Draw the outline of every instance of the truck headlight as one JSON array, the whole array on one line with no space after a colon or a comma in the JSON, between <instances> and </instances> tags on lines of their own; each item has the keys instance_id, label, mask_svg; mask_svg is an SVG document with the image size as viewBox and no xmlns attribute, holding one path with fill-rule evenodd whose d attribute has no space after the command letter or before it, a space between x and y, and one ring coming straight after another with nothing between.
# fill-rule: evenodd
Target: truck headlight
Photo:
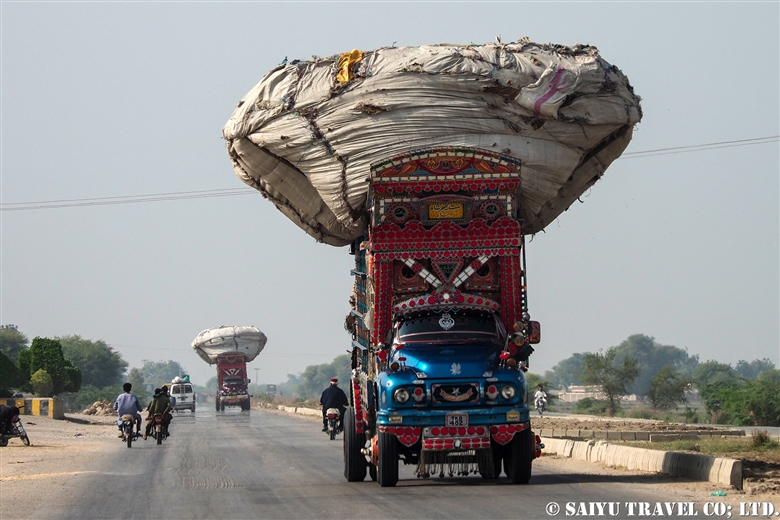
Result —
<instances>
[{"instance_id":1,"label":"truck headlight","mask_svg":"<svg viewBox=\"0 0 780 520\"><path fill-rule=\"evenodd\" d=\"M393 394L394 400L402 404L407 403L410 398L410 393L404 388L397 388Z\"/></svg>"},{"instance_id":2,"label":"truck headlight","mask_svg":"<svg viewBox=\"0 0 780 520\"><path fill-rule=\"evenodd\" d=\"M516 392L514 386L510 385L506 384L508 385L504 385L501 389L501 395L504 399L509 400L510 400L514 397Z\"/></svg>"}]
</instances>

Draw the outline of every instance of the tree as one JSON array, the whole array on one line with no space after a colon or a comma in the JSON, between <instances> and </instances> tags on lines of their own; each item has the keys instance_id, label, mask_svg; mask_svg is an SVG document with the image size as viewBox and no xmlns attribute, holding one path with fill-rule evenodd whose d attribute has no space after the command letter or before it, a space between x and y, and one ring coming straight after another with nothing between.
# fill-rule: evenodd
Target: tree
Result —
<instances>
[{"instance_id":1,"label":"tree","mask_svg":"<svg viewBox=\"0 0 780 520\"><path fill-rule=\"evenodd\" d=\"M645 396L650 400L653 407L660 410L666 410L688 402L685 394L690 382L690 378L680 373L670 366L667 365L660 370L649 383L649 388Z\"/></svg>"},{"instance_id":2,"label":"tree","mask_svg":"<svg viewBox=\"0 0 780 520\"><path fill-rule=\"evenodd\" d=\"M721 363L713 360L710 360L697 366L694 370L692 376L692 380L694 385L698 390L706 409L711 413L720 411L722 407L724 396L720 390L726 387L730 387L734 385L736 376L731 366L727 364Z\"/></svg>"},{"instance_id":3,"label":"tree","mask_svg":"<svg viewBox=\"0 0 780 520\"><path fill-rule=\"evenodd\" d=\"M127 382L131 383L133 392L138 398L140 402L145 402L148 397L148 393L144 387L145 381L143 374L139 368L132 368L129 372L127 378Z\"/></svg>"},{"instance_id":4,"label":"tree","mask_svg":"<svg viewBox=\"0 0 780 520\"><path fill-rule=\"evenodd\" d=\"M580 353L576 353L571 356L561 361L553 367L552 371L546 371L543 378L548 381L551 386L557 387L562 386L567 387L573 385L579 385L583 383L580 379L580 373L582 366L582 360L584 355Z\"/></svg>"},{"instance_id":5,"label":"tree","mask_svg":"<svg viewBox=\"0 0 780 520\"><path fill-rule=\"evenodd\" d=\"M17 329L16 325L11 324L0 326L0 352L4 353L12 362L16 363L18 354L22 350L26 349L29 341L27 337Z\"/></svg>"},{"instance_id":6,"label":"tree","mask_svg":"<svg viewBox=\"0 0 780 520\"><path fill-rule=\"evenodd\" d=\"M64 391L77 392L81 385L81 371L63 356L61 344L56 340L45 338L35 337L30 348L19 352L18 357L18 365L20 370L29 378L39 370L44 369L52 379L53 385L53 395L59 394Z\"/></svg>"},{"instance_id":7,"label":"tree","mask_svg":"<svg viewBox=\"0 0 780 520\"><path fill-rule=\"evenodd\" d=\"M31 377L31 383L35 394L39 397L53 397L54 384L52 378L45 369L38 369Z\"/></svg>"},{"instance_id":8,"label":"tree","mask_svg":"<svg viewBox=\"0 0 780 520\"><path fill-rule=\"evenodd\" d=\"M646 395L649 389L650 382L655 375L667 365L685 375L690 375L692 370L698 363L698 356L689 356L687 351L671 345L660 345L653 337L641 334L635 334L630 336L616 347L617 353L616 359L619 363L624 357L632 357L638 361L639 374L633 383L628 386L628 392L640 395Z\"/></svg>"},{"instance_id":9,"label":"tree","mask_svg":"<svg viewBox=\"0 0 780 520\"><path fill-rule=\"evenodd\" d=\"M100 388L122 383L128 364L120 354L102 340L92 341L77 335L54 337L60 342L64 356L70 360L72 364L80 369L82 374L82 384L94 386Z\"/></svg>"},{"instance_id":10,"label":"tree","mask_svg":"<svg viewBox=\"0 0 780 520\"><path fill-rule=\"evenodd\" d=\"M20 388L26 381L21 372L14 363L4 352L0 352L0 397L10 397L12 394L11 389Z\"/></svg>"},{"instance_id":11,"label":"tree","mask_svg":"<svg viewBox=\"0 0 780 520\"><path fill-rule=\"evenodd\" d=\"M304 398L319 398L323 390L329 386L329 380L334 377L338 378L342 386L349 381L351 369L351 357L348 353L335 358L330 364L309 365L300 376L298 384L293 387L293 393Z\"/></svg>"},{"instance_id":12,"label":"tree","mask_svg":"<svg viewBox=\"0 0 780 520\"><path fill-rule=\"evenodd\" d=\"M635 380L639 373L637 358L624 357L619 364L616 359L618 352L616 347L611 347L604 353L586 353L583 358L583 362L580 377L586 384L598 386L609 403L607 411L608 415L613 415L619 407L620 398L628 394L628 386Z\"/></svg>"},{"instance_id":13,"label":"tree","mask_svg":"<svg viewBox=\"0 0 780 520\"><path fill-rule=\"evenodd\" d=\"M186 373L182 366L177 362L172 360L155 362L148 360L143 360L143 364L140 370L146 382L152 384L156 387L160 387L164 384L168 384L176 377Z\"/></svg>"},{"instance_id":14,"label":"tree","mask_svg":"<svg viewBox=\"0 0 780 520\"><path fill-rule=\"evenodd\" d=\"M775 369L774 363L768 358L760 360L757 359L751 362L748 362L744 360L739 360L736 365L734 371L739 376L748 379L756 379L763 371Z\"/></svg>"}]
</instances>

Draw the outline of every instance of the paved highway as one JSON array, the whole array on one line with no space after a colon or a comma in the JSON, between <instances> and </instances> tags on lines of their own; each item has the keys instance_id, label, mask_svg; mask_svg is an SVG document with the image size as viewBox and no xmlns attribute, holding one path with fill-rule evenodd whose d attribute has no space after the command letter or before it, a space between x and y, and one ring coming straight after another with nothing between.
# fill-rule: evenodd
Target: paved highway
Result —
<instances>
[{"instance_id":1,"label":"paved highway","mask_svg":"<svg viewBox=\"0 0 780 520\"><path fill-rule=\"evenodd\" d=\"M319 430L318 423L279 413L254 410L250 413L201 409L194 415L180 412L173 421L171 438L158 447L153 439L136 443L130 450L116 440L104 456L91 462L87 472L76 477L33 512L32 518L130 519L135 518L215 519L406 518L550 518L544 509L548 503L605 501L610 502L675 500L653 495L651 486L622 482L620 477L553 472L543 459L536 464L530 485L512 486L505 477L489 482L479 477L416 479L410 467L401 467L401 481L396 488L381 488L367 478L363 483L348 483L342 476L342 437L332 442ZM624 506L619 517L627 517Z\"/></svg>"}]
</instances>

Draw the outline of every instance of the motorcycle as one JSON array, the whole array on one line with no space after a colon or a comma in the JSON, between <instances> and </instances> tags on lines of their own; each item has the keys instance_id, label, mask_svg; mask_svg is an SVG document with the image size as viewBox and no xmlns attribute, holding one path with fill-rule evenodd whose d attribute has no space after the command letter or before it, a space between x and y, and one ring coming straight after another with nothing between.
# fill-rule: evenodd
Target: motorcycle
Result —
<instances>
[{"instance_id":1,"label":"motorcycle","mask_svg":"<svg viewBox=\"0 0 780 520\"><path fill-rule=\"evenodd\" d=\"M9 440L15 438L20 438L24 445L29 446L31 445L29 438L23 425L20 420L19 416L14 416L11 420L10 430L0 435L0 446L7 446Z\"/></svg>"},{"instance_id":2,"label":"motorcycle","mask_svg":"<svg viewBox=\"0 0 780 520\"><path fill-rule=\"evenodd\" d=\"M121 440L126 443L128 448L132 447L132 442L137 439L138 435L135 431L135 417L130 414L124 414L121 419L121 429L122 435Z\"/></svg>"},{"instance_id":3,"label":"motorcycle","mask_svg":"<svg viewBox=\"0 0 780 520\"><path fill-rule=\"evenodd\" d=\"M340 417L340 413L339 409L335 408L330 408L326 410L327 422L327 431L329 435L330 440L334 440L337 434L341 433L342 429Z\"/></svg>"},{"instance_id":4,"label":"motorcycle","mask_svg":"<svg viewBox=\"0 0 780 520\"><path fill-rule=\"evenodd\" d=\"M152 436L156 441L158 445L162 444L162 441L169 436L163 415L164 414L154 414L152 419L153 423L152 432Z\"/></svg>"},{"instance_id":5,"label":"motorcycle","mask_svg":"<svg viewBox=\"0 0 780 520\"><path fill-rule=\"evenodd\" d=\"M543 416L544 411L546 410L546 404L547 404L546 400L542 397L537 397L535 401L535 407L538 412L540 416Z\"/></svg>"}]
</instances>

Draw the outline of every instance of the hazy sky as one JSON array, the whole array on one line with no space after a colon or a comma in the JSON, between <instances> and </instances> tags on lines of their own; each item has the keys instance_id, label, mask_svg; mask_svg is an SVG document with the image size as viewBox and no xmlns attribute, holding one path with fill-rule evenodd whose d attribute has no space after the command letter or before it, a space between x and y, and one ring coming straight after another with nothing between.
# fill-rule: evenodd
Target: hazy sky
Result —
<instances>
[{"instance_id":1,"label":"hazy sky","mask_svg":"<svg viewBox=\"0 0 780 520\"><path fill-rule=\"evenodd\" d=\"M310 364L327 363L350 347L343 325L352 284L348 250L316 243L258 194L134 203L19 210L19 203L132 196L245 187L234 174L220 132L239 99L281 61L396 45L491 42L500 33L505 43L526 36L537 43L594 44L606 60L622 69L641 98L644 116L626 153L762 138L766 140L620 158L586 196L531 241L527 249L530 314L542 323L543 340L531 360L532 372L543 372L571 354L610 347L639 332L701 356L730 363L768 357L780 366L779 327L780 69L779 2L750 3L476 2L469 3L33 2L2 2L2 71L2 262L0 324L15 324L29 337L75 334L109 343L134 367L144 360L178 360L200 384L215 373L191 351L190 342L201 330L220 325L256 325L268 335L268 345L250 368L259 368L259 382L280 382Z\"/></svg>"}]
</instances>

